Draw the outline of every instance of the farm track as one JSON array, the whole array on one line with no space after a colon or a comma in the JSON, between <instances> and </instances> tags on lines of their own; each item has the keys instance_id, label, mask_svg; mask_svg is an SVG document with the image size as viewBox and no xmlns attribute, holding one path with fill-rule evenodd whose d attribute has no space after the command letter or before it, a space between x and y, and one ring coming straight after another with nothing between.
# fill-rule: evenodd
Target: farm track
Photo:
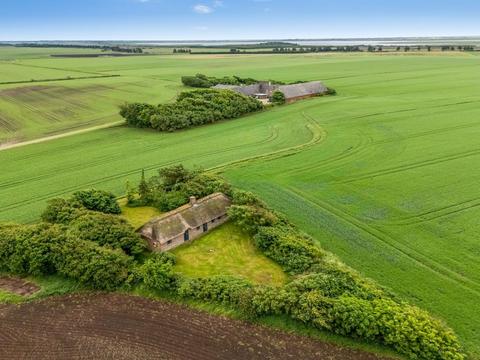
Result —
<instances>
[{"instance_id":1,"label":"farm track","mask_svg":"<svg viewBox=\"0 0 480 360\"><path fill-rule=\"evenodd\" d=\"M331 214L368 234L393 249L408 257L420 266L428 269L436 273L444 278L454 282L468 291L480 296L480 285L478 282L468 279L426 256L416 250L397 241L383 231L369 225L338 208L308 194L296 188L289 186L285 186L284 189L289 192L292 196L296 196L311 204L311 205Z\"/></svg>"},{"instance_id":2,"label":"farm track","mask_svg":"<svg viewBox=\"0 0 480 360\"><path fill-rule=\"evenodd\" d=\"M211 359L304 359L357 360L386 359L375 355L290 334L236 320L215 316L174 304L118 294L91 294L57 297L20 305L0 305L0 358L7 360L20 359L134 359L204 360Z\"/></svg>"}]
</instances>

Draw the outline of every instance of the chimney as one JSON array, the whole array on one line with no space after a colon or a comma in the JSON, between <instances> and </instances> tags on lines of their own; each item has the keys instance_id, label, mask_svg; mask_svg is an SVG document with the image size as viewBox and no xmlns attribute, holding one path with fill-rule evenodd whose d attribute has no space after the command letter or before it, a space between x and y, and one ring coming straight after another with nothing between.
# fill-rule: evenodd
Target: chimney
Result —
<instances>
[{"instance_id":1,"label":"chimney","mask_svg":"<svg viewBox=\"0 0 480 360\"><path fill-rule=\"evenodd\" d=\"M195 204L196 206L197 200L195 196L190 196L190 205L194 206Z\"/></svg>"}]
</instances>

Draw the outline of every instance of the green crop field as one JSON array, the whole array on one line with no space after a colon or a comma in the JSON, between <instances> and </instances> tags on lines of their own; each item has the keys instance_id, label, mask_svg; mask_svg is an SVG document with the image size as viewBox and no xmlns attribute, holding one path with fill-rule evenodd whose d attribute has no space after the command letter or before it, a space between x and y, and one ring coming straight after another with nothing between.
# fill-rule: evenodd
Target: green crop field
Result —
<instances>
[{"instance_id":1,"label":"green crop field","mask_svg":"<svg viewBox=\"0 0 480 360\"><path fill-rule=\"evenodd\" d=\"M212 76L236 75L287 81L320 79L338 91L338 96L312 99L239 119L172 134L163 134L118 126L0 152L0 221L35 221L49 198L68 194L78 189L96 187L124 194L126 180L138 181L142 167L151 175L160 167L181 162L187 165L199 165L222 172L233 183L257 193L273 207L282 211L326 248L339 256L343 261L407 299L441 317L454 329L470 352L480 355L480 226L478 219L480 212L480 151L478 139L480 134L480 57L465 53L449 54L386 55L330 55L160 56L89 59L19 59L19 63L40 69L49 68L75 76L77 72L119 76L115 77L0 86L0 119L8 124L0 126L0 138L31 138L80 126L93 125L118 120L117 105L124 101L140 100L152 102L167 101L182 89L179 82L180 75L202 72ZM3 91L19 91L18 96L4 100ZM16 124L16 131L8 130L9 123ZM39 85L41 90L24 90Z\"/></svg>"}]
</instances>

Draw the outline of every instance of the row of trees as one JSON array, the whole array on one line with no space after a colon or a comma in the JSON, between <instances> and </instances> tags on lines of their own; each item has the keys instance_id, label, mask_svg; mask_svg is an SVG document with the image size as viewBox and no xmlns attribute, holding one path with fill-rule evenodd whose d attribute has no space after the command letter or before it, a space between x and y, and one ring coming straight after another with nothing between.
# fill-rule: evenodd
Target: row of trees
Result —
<instances>
[{"instance_id":1,"label":"row of trees","mask_svg":"<svg viewBox=\"0 0 480 360\"><path fill-rule=\"evenodd\" d=\"M84 44L73 44L51 43L19 43L14 45L17 47L23 47L46 48L66 48L89 49L99 49L103 51L109 51L127 53L135 53L139 54L143 53L143 49L139 47L123 47L116 45L106 45Z\"/></svg>"},{"instance_id":2,"label":"row of trees","mask_svg":"<svg viewBox=\"0 0 480 360\"><path fill-rule=\"evenodd\" d=\"M255 79L251 78L242 78L238 76L229 76L219 77L207 76L203 74L197 74L194 76L184 76L180 79L185 86L200 88L209 88L216 85L220 84L231 85L249 85L258 83L259 81Z\"/></svg>"},{"instance_id":3,"label":"row of trees","mask_svg":"<svg viewBox=\"0 0 480 360\"><path fill-rule=\"evenodd\" d=\"M168 104L161 104L157 106L141 103L133 103L121 105L120 114L126 121L129 126L144 128L152 128L159 131L166 132L170 132L216 122L224 120L237 118L246 114L262 110L264 105L256 99L228 90L221 90L205 89L188 92L184 92L180 94L174 103Z\"/></svg>"}]
</instances>

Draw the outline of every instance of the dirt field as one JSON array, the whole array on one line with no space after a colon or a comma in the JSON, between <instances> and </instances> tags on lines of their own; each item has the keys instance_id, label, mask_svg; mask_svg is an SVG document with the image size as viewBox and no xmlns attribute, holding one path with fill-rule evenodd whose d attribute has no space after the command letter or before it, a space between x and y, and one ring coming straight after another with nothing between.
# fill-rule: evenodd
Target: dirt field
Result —
<instances>
[{"instance_id":1,"label":"dirt field","mask_svg":"<svg viewBox=\"0 0 480 360\"><path fill-rule=\"evenodd\" d=\"M32 283L19 278L7 277L0 277L0 289L22 296L29 296L40 290L38 286Z\"/></svg>"},{"instance_id":2,"label":"dirt field","mask_svg":"<svg viewBox=\"0 0 480 360\"><path fill-rule=\"evenodd\" d=\"M48 299L43 301L18 305L0 305L0 359L193 359L357 359L380 359L373 355L275 331L241 322L213 316L177 305L115 294L104 295L75 295Z\"/></svg>"}]
</instances>

